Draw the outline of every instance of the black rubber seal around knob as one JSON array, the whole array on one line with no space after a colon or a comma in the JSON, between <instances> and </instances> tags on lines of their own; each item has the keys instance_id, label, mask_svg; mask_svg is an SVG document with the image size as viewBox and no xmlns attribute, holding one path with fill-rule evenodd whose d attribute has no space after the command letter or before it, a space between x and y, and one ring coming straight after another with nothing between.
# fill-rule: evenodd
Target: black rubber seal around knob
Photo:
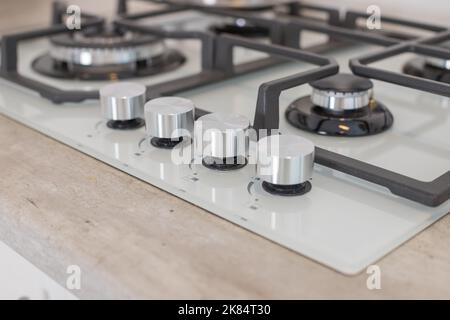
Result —
<instances>
[{"instance_id":1,"label":"black rubber seal around knob","mask_svg":"<svg viewBox=\"0 0 450 320\"><path fill-rule=\"evenodd\" d=\"M356 92L367 91L373 88L373 82L366 78L356 76L352 74L341 73L325 78L315 81L311 82L310 85L314 88L318 90L328 91L343 92L345 93L350 92Z\"/></svg>"},{"instance_id":2,"label":"black rubber seal around knob","mask_svg":"<svg viewBox=\"0 0 450 320\"><path fill-rule=\"evenodd\" d=\"M292 185L278 185L270 183L266 181L263 181L262 184L263 189L267 192L273 195L282 196L298 196L303 195L307 193L312 189L312 184L308 181L304 182L304 183Z\"/></svg>"},{"instance_id":3,"label":"black rubber seal around knob","mask_svg":"<svg viewBox=\"0 0 450 320\"><path fill-rule=\"evenodd\" d=\"M151 143L154 147L164 149L172 149L174 148L183 141L183 137L180 137L176 139L168 138L160 138L154 137L151 139Z\"/></svg>"},{"instance_id":4,"label":"black rubber seal around knob","mask_svg":"<svg viewBox=\"0 0 450 320\"><path fill-rule=\"evenodd\" d=\"M107 122L107 126L112 129L119 130L131 130L140 128L144 126L145 125L145 121L144 120L140 118L135 118L137 119L125 120L110 120Z\"/></svg>"},{"instance_id":5,"label":"black rubber seal around knob","mask_svg":"<svg viewBox=\"0 0 450 320\"><path fill-rule=\"evenodd\" d=\"M228 171L240 169L246 166L248 162L248 161L245 157L239 156L240 157L236 157L220 159L211 157L207 157L203 158L202 162L203 166L204 166L209 169L221 171Z\"/></svg>"}]
</instances>

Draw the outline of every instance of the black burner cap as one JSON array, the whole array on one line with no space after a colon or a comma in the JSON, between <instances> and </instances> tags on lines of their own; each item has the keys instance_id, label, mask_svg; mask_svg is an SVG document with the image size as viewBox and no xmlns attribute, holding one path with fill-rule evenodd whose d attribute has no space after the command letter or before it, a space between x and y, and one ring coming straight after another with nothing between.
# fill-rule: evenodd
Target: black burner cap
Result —
<instances>
[{"instance_id":1,"label":"black burner cap","mask_svg":"<svg viewBox=\"0 0 450 320\"><path fill-rule=\"evenodd\" d=\"M309 83L312 87L318 90L328 91L345 92L357 92L366 91L372 89L373 85L372 81L366 78L359 77L352 74L347 74L341 73Z\"/></svg>"}]
</instances>

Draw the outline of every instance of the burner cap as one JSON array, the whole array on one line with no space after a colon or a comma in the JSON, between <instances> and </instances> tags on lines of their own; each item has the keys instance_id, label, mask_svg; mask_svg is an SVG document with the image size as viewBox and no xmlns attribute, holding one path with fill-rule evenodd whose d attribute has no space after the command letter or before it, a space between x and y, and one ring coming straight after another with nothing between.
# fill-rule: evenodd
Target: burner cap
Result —
<instances>
[{"instance_id":1,"label":"burner cap","mask_svg":"<svg viewBox=\"0 0 450 320\"><path fill-rule=\"evenodd\" d=\"M315 89L325 91L330 91L346 93L352 92L356 92L367 91L373 88L373 84L371 80L350 74L341 73L309 83Z\"/></svg>"}]
</instances>

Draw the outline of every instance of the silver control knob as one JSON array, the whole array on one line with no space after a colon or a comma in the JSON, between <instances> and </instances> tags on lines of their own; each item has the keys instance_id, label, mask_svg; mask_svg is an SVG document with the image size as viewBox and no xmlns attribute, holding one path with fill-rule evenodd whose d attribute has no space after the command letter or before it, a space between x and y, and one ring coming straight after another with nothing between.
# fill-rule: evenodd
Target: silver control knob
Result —
<instances>
[{"instance_id":1,"label":"silver control knob","mask_svg":"<svg viewBox=\"0 0 450 320\"><path fill-rule=\"evenodd\" d=\"M315 148L314 144L310 141L297 135L273 135L259 139L258 146L258 156L257 171L262 180L273 185L284 186L297 185L305 183L312 177L314 164Z\"/></svg>"},{"instance_id":2,"label":"silver control knob","mask_svg":"<svg viewBox=\"0 0 450 320\"><path fill-rule=\"evenodd\" d=\"M156 138L167 139L177 138L187 135L185 133L192 134L194 127L194 114L195 106L193 102L187 99L176 97L162 97L151 100L145 104L145 116L147 133L151 136Z\"/></svg>"},{"instance_id":3,"label":"silver control knob","mask_svg":"<svg viewBox=\"0 0 450 320\"><path fill-rule=\"evenodd\" d=\"M248 155L249 143L249 138L247 132L250 126L250 122L248 118L238 114L226 113L213 113L200 117L195 124L196 137L202 137L202 144L203 158L223 159L227 159L239 157L245 157Z\"/></svg>"},{"instance_id":4,"label":"silver control knob","mask_svg":"<svg viewBox=\"0 0 450 320\"><path fill-rule=\"evenodd\" d=\"M101 110L104 118L114 121L127 121L137 119L143 117L143 111L146 98L146 86L137 83L125 82L119 82L117 83L109 84L100 89Z\"/></svg>"}]
</instances>

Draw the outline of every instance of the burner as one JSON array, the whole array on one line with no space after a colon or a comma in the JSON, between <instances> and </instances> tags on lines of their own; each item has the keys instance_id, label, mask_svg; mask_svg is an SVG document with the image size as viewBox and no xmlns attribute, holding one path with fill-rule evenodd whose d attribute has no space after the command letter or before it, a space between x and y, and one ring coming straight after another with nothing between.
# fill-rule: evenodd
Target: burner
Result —
<instances>
[{"instance_id":1,"label":"burner","mask_svg":"<svg viewBox=\"0 0 450 320\"><path fill-rule=\"evenodd\" d=\"M404 66L403 71L406 74L419 77L442 82L446 83L450 83L450 60L446 60L426 58L417 57L411 60Z\"/></svg>"},{"instance_id":2,"label":"burner","mask_svg":"<svg viewBox=\"0 0 450 320\"><path fill-rule=\"evenodd\" d=\"M363 78L350 74L339 74L310 83L313 90L312 95L301 98L293 102L288 108L286 112L286 116L289 123L300 129L324 135L337 136L365 136L380 133L390 128L393 122L393 117L390 111L381 103L373 99L373 83L369 79Z\"/></svg>"},{"instance_id":3,"label":"burner","mask_svg":"<svg viewBox=\"0 0 450 320\"><path fill-rule=\"evenodd\" d=\"M57 78L89 80L113 80L147 76L172 70L184 63L185 59L183 55L175 50L167 48L162 40L153 36L143 35L129 32L122 34L117 32L109 33L90 33L64 34L50 38L51 50L47 53L34 60L32 66L38 73Z\"/></svg>"},{"instance_id":4,"label":"burner","mask_svg":"<svg viewBox=\"0 0 450 320\"><path fill-rule=\"evenodd\" d=\"M407 74L428 79L442 82L446 83L450 83L450 60L441 59L432 57L416 57L408 62L403 68L403 72ZM443 47L449 49L450 49L450 42L444 42Z\"/></svg>"},{"instance_id":5,"label":"burner","mask_svg":"<svg viewBox=\"0 0 450 320\"><path fill-rule=\"evenodd\" d=\"M224 33L229 34L238 35L250 38L267 38L270 36L270 32L269 28L259 26L255 26L249 23L244 19L240 18L238 19L234 19L228 22L221 24L213 25L210 29L215 33L220 34Z\"/></svg>"}]
</instances>

